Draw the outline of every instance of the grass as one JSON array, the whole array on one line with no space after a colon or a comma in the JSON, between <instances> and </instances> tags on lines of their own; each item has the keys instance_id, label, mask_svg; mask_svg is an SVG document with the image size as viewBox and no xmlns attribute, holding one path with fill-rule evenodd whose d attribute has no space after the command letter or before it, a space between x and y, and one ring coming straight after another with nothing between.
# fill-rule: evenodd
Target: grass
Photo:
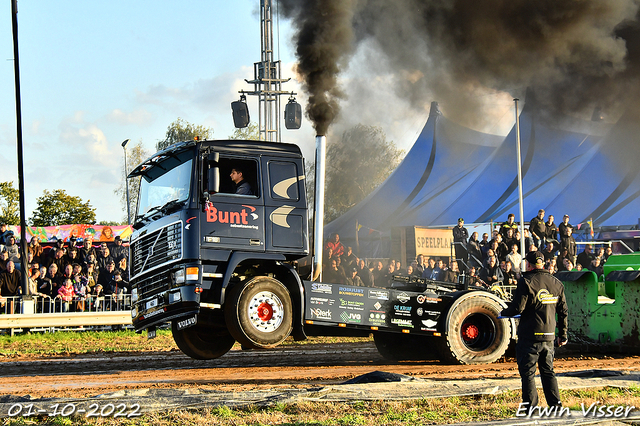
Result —
<instances>
[{"instance_id":1,"label":"grass","mask_svg":"<svg viewBox=\"0 0 640 426\"><path fill-rule=\"evenodd\" d=\"M54 333L28 333L11 336L7 335L0 335L0 357L35 356L66 356L70 355L118 352L176 351L178 350L169 330L158 330L156 339L148 340L145 334L137 334L129 329L119 331L58 331ZM302 345L322 343L328 344L339 343L368 342L371 338L343 337L311 337L304 341L295 342L291 338L286 340L282 345ZM236 344L238 349L240 344Z\"/></svg>"},{"instance_id":2,"label":"grass","mask_svg":"<svg viewBox=\"0 0 640 426\"><path fill-rule=\"evenodd\" d=\"M280 403L267 407L251 407L240 409L234 409L225 406L191 411L185 410L149 414L133 419L40 418L22 419L5 419L3 425L12 426L32 424L41 425L64 425L75 426L79 425L166 426L178 424L198 426L211 425L234 425L238 426L269 425L339 425L343 426L358 425L368 426L389 425L425 425L480 421L487 422L514 417L520 401L520 391L509 391L495 395L424 399L411 401L360 401L352 403L304 402L285 404ZM581 412L581 404L588 406L592 403L627 406L629 405L640 406L640 387L625 389L608 387L600 389L560 390L565 406Z\"/></svg>"}]
</instances>

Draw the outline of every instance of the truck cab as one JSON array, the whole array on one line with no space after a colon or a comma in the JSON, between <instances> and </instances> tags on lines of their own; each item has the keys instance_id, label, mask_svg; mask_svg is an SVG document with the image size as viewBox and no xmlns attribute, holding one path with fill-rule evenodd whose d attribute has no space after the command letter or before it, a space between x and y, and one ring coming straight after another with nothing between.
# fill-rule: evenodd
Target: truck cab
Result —
<instances>
[{"instance_id":1,"label":"truck cab","mask_svg":"<svg viewBox=\"0 0 640 426\"><path fill-rule=\"evenodd\" d=\"M149 158L130 173L129 177L141 177L137 213L131 243L131 277L134 303L132 309L133 324L138 331L145 329L152 338L157 326L170 321L179 347L189 355L205 359L211 350L222 350L233 339L249 346L263 347L280 343L269 339L262 341L253 335L246 336L246 327L255 327L256 322L272 322L266 327L270 330L284 326L286 337L293 331L296 336L302 333L302 315L303 293L301 281L294 268L295 261L309 254L308 218L305 191L303 156L296 145L252 141L226 140L222 141L189 141L175 144ZM239 315L233 308L225 308L231 295L235 304L242 298L242 289L255 277L263 277L267 288L258 294L267 301L279 296L269 288L287 291L291 299L286 309L292 310L288 318L264 311L269 303L257 304L244 320L255 324L228 324L229 318ZM250 187L249 194L236 194L237 183L232 180L232 172L237 176L239 170ZM217 348L211 348L210 340L224 341L228 342ZM211 339L211 333L217 333L224 338ZM228 330L234 330L235 336L227 335ZM284 301L278 302L285 311Z\"/></svg>"}]
</instances>

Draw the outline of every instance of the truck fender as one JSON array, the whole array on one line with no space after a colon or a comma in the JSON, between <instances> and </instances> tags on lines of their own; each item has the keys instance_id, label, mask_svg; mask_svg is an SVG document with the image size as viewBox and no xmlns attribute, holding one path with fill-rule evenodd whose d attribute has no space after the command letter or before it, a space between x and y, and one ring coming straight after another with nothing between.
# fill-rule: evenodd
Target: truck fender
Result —
<instances>
[{"instance_id":1,"label":"truck fender","mask_svg":"<svg viewBox=\"0 0 640 426\"><path fill-rule=\"evenodd\" d=\"M228 264L223 279L222 288L220 298L220 303L224 305L226 289L229 285L232 275L238 265L242 262L249 260L263 261L267 260L272 261L285 261L286 259L284 255L280 254L254 253L240 252L234 252L229 259Z\"/></svg>"},{"instance_id":2,"label":"truck fender","mask_svg":"<svg viewBox=\"0 0 640 426\"><path fill-rule=\"evenodd\" d=\"M492 292L480 290L462 290L451 295L453 296L451 305L447 309L447 313L445 319L441 325L441 332L446 333L449 328L450 318L452 312L456 306L476 292L481 292L485 296L495 301L505 309L507 306L506 302ZM514 318L508 318L511 326L511 335L510 337L513 341L517 336L517 325Z\"/></svg>"},{"instance_id":3,"label":"truck fender","mask_svg":"<svg viewBox=\"0 0 640 426\"><path fill-rule=\"evenodd\" d=\"M304 300L304 288L301 279L293 267L285 263L281 263L277 267L282 270L287 279L280 279L290 292L292 301L294 301L293 313L294 317L294 326L292 334L296 340L304 340L306 337L303 330ZM286 259L284 255L280 254L250 253L234 252L230 257L227 268L224 275L220 297L220 304L224 306L226 291L230 283L231 276L238 265L246 260L267 261L279 261L284 262Z\"/></svg>"}]
</instances>

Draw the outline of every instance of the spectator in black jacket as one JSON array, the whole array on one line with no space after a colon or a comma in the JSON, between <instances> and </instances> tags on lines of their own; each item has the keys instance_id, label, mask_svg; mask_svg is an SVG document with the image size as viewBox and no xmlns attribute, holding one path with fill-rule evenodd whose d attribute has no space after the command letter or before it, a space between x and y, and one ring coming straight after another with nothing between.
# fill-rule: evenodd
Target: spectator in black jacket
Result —
<instances>
[{"instance_id":1,"label":"spectator in black jacket","mask_svg":"<svg viewBox=\"0 0 640 426\"><path fill-rule=\"evenodd\" d=\"M358 274L363 282L364 285L368 287L374 287L374 280L373 276L371 272L367 266L365 260L361 258L358 262Z\"/></svg>"},{"instance_id":2,"label":"spectator in black jacket","mask_svg":"<svg viewBox=\"0 0 640 426\"><path fill-rule=\"evenodd\" d=\"M128 248L123 246L123 243L121 238L118 234L118 236L116 236L114 240L114 244L110 249L110 255L115 259L116 259L123 257L127 257L128 259Z\"/></svg>"},{"instance_id":3,"label":"spectator in black jacket","mask_svg":"<svg viewBox=\"0 0 640 426\"><path fill-rule=\"evenodd\" d=\"M465 264L468 260L468 256L467 249L466 245L469 238L468 230L464 226L464 219L459 217L458 224L453 229L453 237L455 252L456 259L461 259Z\"/></svg>"},{"instance_id":4,"label":"spectator in black jacket","mask_svg":"<svg viewBox=\"0 0 640 426\"><path fill-rule=\"evenodd\" d=\"M543 248L546 234L546 225L544 221L544 217L545 213L544 209L540 209L537 216L531 219L529 226L529 230L534 243L538 249Z\"/></svg>"},{"instance_id":5,"label":"spectator in black jacket","mask_svg":"<svg viewBox=\"0 0 640 426\"><path fill-rule=\"evenodd\" d=\"M100 251L96 259L99 272L106 269L107 264L114 260L110 253L110 251L106 243L102 242L100 247Z\"/></svg>"},{"instance_id":6,"label":"spectator in black jacket","mask_svg":"<svg viewBox=\"0 0 640 426\"><path fill-rule=\"evenodd\" d=\"M488 259L485 267L481 269L479 274L479 278L483 281L490 287L497 284L501 284L503 282L504 278L502 271L497 262L495 257L491 255Z\"/></svg>"},{"instance_id":7,"label":"spectator in black jacket","mask_svg":"<svg viewBox=\"0 0 640 426\"><path fill-rule=\"evenodd\" d=\"M576 262L581 265L583 269L587 269L591 265L591 261L595 258L595 256L592 251L592 246L588 244L584 247L584 251L580 253L577 257L577 261Z\"/></svg>"}]
</instances>

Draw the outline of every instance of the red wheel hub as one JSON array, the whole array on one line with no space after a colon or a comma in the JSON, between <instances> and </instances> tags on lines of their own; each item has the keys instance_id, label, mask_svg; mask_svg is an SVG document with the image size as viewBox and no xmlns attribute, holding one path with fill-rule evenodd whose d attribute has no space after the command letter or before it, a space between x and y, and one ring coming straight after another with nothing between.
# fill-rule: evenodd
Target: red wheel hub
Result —
<instances>
[{"instance_id":1,"label":"red wheel hub","mask_svg":"<svg viewBox=\"0 0 640 426\"><path fill-rule=\"evenodd\" d=\"M464 339L468 341L476 339L479 335L479 330L477 326L470 324L469 325L465 325L462 331L462 335Z\"/></svg>"},{"instance_id":2,"label":"red wheel hub","mask_svg":"<svg viewBox=\"0 0 640 426\"><path fill-rule=\"evenodd\" d=\"M273 309L271 305L267 303L263 302L258 306L257 310L257 314L260 319L261 320L265 322L270 320L273 316Z\"/></svg>"}]
</instances>

